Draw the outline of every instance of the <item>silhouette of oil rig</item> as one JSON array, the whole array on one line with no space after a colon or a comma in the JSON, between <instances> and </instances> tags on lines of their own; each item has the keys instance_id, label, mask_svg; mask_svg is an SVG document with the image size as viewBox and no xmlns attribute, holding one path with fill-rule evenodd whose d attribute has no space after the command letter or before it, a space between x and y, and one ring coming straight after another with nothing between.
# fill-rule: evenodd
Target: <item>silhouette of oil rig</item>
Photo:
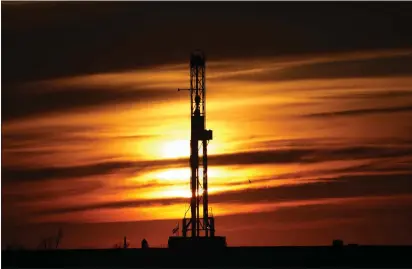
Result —
<instances>
[{"instance_id":1,"label":"silhouette of oil rig","mask_svg":"<svg viewBox=\"0 0 412 269\"><path fill-rule=\"evenodd\" d=\"M215 220L208 204L208 154L207 149L209 141L213 139L213 131L206 129L206 61L204 53L199 50L195 50L190 57L190 89L178 89L178 91L185 90L190 91L191 127L190 152L190 159L189 161L191 170L190 185L191 194L190 203L190 219L185 216L182 220L182 236L171 236L168 241L168 248L207 248L226 247L226 238L221 236L215 236ZM202 148L202 153L201 160L199 154L200 148ZM172 231L175 233L179 226ZM202 206L202 215L201 211Z\"/></svg>"}]
</instances>

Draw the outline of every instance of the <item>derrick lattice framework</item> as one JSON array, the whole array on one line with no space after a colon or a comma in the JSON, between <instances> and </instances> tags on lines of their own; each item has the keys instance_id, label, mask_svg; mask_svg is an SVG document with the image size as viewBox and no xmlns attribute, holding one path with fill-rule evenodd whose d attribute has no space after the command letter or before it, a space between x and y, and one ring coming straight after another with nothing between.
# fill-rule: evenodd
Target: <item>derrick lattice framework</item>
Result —
<instances>
[{"instance_id":1,"label":"derrick lattice framework","mask_svg":"<svg viewBox=\"0 0 412 269\"><path fill-rule=\"evenodd\" d=\"M191 237L198 237L202 236L209 237L213 237L215 232L214 221L213 216L209 216L208 195L208 158L207 149L209 141L213 139L212 130L206 130L206 93L205 76L206 66L205 55L200 51L196 51L191 54L190 61L190 90L189 88L191 101L191 129L190 152L190 165L191 171L190 186L191 192L190 205L191 219L183 218L182 233L183 237L187 237L190 230ZM202 156L200 156L200 150L202 150ZM203 212L201 217L201 207ZM201 200L204 204L201 206Z\"/></svg>"}]
</instances>

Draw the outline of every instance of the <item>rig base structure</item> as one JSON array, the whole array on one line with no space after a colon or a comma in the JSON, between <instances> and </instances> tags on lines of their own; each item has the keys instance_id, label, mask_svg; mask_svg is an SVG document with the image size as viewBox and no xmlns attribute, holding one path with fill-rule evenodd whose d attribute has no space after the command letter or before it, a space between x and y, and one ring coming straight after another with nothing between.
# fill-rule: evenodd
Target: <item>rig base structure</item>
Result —
<instances>
[{"instance_id":1,"label":"rig base structure","mask_svg":"<svg viewBox=\"0 0 412 269\"><path fill-rule=\"evenodd\" d=\"M193 237L195 238L190 237L176 236L170 236L168 242L168 248L173 249L197 250L202 249L214 249L212 250L222 249L227 247L226 237L222 236L206 237Z\"/></svg>"}]
</instances>

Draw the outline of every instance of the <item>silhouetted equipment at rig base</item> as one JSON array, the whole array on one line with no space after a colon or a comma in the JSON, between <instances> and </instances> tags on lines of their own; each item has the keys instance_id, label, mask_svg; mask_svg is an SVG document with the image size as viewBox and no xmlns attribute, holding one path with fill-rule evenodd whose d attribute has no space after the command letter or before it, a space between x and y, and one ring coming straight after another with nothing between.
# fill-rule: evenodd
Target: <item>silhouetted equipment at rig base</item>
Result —
<instances>
[{"instance_id":1,"label":"silhouetted equipment at rig base","mask_svg":"<svg viewBox=\"0 0 412 269\"><path fill-rule=\"evenodd\" d=\"M343 247L344 245L344 244L343 240L339 239L335 239L334 241L333 239L332 245L335 247Z\"/></svg>"},{"instance_id":2,"label":"silhouetted equipment at rig base","mask_svg":"<svg viewBox=\"0 0 412 269\"><path fill-rule=\"evenodd\" d=\"M38 246L38 249L58 249L60 243L63 236L63 232L61 228L59 228L58 233L56 236L51 236L46 238L42 240Z\"/></svg>"},{"instance_id":3,"label":"silhouetted equipment at rig base","mask_svg":"<svg viewBox=\"0 0 412 269\"><path fill-rule=\"evenodd\" d=\"M203 53L197 50L191 54L190 61L190 89L185 89L190 91L191 121L190 160L191 175L190 182L191 195L190 202L191 217L188 220L185 216L182 221L182 236L174 236L170 237L168 242L169 248L218 247L226 247L226 237L215 237L215 221L213 215L209 214L208 199L208 161L207 148L209 141L213 139L213 135L212 130L206 130L206 92L205 81L206 61ZM201 143L203 151L202 154L202 160L200 163L199 150L199 143ZM200 213L200 200L203 200L202 217ZM202 169L202 184L200 180L200 165ZM187 235L190 231L190 237ZM202 193L199 192L201 187Z\"/></svg>"},{"instance_id":4,"label":"silhouetted equipment at rig base","mask_svg":"<svg viewBox=\"0 0 412 269\"><path fill-rule=\"evenodd\" d=\"M144 249L148 249L149 247L149 245L146 239L143 239L141 243L141 248Z\"/></svg>"},{"instance_id":5,"label":"silhouetted equipment at rig base","mask_svg":"<svg viewBox=\"0 0 412 269\"><path fill-rule=\"evenodd\" d=\"M119 243L117 243L112 247L118 249L124 248L122 249L126 249L130 247L130 242L128 241L126 236L124 236L123 241L124 242Z\"/></svg>"},{"instance_id":6,"label":"silhouetted equipment at rig base","mask_svg":"<svg viewBox=\"0 0 412 269\"><path fill-rule=\"evenodd\" d=\"M189 238L181 237L170 237L169 239L168 246L169 248L178 249L185 249L189 250L200 249L210 249L217 250L220 248L225 248L226 246L226 238L221 236L213 236L207 237L203 236L199 236L194 238L187 237Z\"/></svg>"},{"instance_id":7,"label":"silhouetted equipment at rig base","mask_svg":"<svg viewBox=\"0 0 412 269\"><path fill-rule=\"evenodd\" d=\"M127 240L126 236L124 236L123 244L123 248L125 249L129 247L130 245L130 244Z\"/></svg>"}]
</instances>

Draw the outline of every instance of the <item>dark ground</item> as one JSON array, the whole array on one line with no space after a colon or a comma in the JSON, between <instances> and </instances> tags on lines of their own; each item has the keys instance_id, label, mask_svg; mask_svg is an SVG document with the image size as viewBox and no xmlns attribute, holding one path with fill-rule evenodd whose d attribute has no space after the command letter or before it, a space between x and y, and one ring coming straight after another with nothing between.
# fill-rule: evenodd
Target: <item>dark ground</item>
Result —
<instances>
[{"instance_id":1,"label":"dark ground","mask_svg":"<svg viewBox=\"0 0 412 269\"><path fill-rule=\"evenodd\" d=\"M325 247L229 247L220 251L206 250L203 258L201 252L187 252L168 249L118 249L96 250L49 250L27 251L2 251L2 268L51 268L108 267L112 268L123 267L133 268L150 267L178 267L183 268L218 267L222 268L227 267L267 267L325 267L384 268L412 268L412 246L352 246L334 247L329 246Z\"/></svg>"}]
</instances>

